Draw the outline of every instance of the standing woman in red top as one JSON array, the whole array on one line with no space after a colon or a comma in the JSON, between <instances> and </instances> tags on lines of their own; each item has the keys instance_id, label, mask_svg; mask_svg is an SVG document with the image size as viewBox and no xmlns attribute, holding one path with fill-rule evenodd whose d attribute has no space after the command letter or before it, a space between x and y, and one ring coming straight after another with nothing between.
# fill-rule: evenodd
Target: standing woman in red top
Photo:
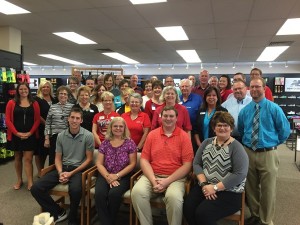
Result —
<instances>
[{"instance_id":1,"label":"standing woman in red top","mask_svg":"<svg viewBox=\"0 0 300 225\"><path fill-rule=\"evenodd\" d=\"M29 191L33 183L33 167L32 162L33 154L37 147L38 128L40 123L40 109L37 101L35 101L32 97L28 83L20 83L17 87L15 99L9 101L6 107L6 122L8 129L7 133L8 137L7 138L9 142L9 146L15 153L15 166L17 177L17 183L12 187L16 190L19 190L23 183L22 177L23 161L24 156L24 165L28 183L27 182L27 187Z\"/></svg>"},{"instance_id":2,"label":"standing woman in red top","mask_svg":"<svg viewBox=\"0 0 300 225\"><path fill-rule=\"evenodd\" d=\"M155 111L159 106L163 105L164 102L160 100L160 97L162 93L164 87L163 83L159 80L154 80L152 84L152 92L153 94L151 99L147 101L145 105L144 112L147 113L150 119L151 122L152 120L152 118Z\"/></svg>"},{"instance_id":3,"label":"standing woman in red top","mask_svg":"<svg viewBox=\"0 0 300 225\"><path fill-rule=\"evenodd\" d=\"M220 79L219 80L219 88L221 96L222 102L222 103L226 101L228 96L229 96L229 94L233 93L232 89L231 88L231 81L228 75L221 75Z\"/></svg>"},{"instance_id":4,"label":"standing woman in red top","mask_svg":"<svg viewBox=\"0 0 300 225\"><path fill-rule=\"evenodd\" d=\"M142 96L138 93L132 93L129 97L129 103L131 110L130 112L124 113L121 116L125 121L130 132L131 137L135 143L137 147L137 151L139 152L143 149L144 143L149 132L151 127L151 123L148 115L145 113L141 111L141 107L143 100Z\"/></svg>"}]
</instances>

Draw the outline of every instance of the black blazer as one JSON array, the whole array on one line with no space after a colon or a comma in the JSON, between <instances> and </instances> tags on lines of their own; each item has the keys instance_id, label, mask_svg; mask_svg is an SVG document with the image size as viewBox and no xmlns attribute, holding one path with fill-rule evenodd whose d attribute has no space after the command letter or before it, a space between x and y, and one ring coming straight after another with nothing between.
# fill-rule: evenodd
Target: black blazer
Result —
<instances>
[{"instance_id":1,"label":"black blazer","mask_svg":"<svg viewBox=\"0 0 300 225\"><path fill-rule=\"evenodd\" d=\"M206 110L200 108L198 113L197 116L196 122L193 125L193 132L194 134L198 134L201 142L205 141L204 140L204 137L203 130L205 114ZM215 136L215 134L209 123L209 127L206 128L209 129L209 138ZM223 111L227 112L227 109L221 106L217 106L216 109L216 111Z\"/></svg>"}]
</instances>

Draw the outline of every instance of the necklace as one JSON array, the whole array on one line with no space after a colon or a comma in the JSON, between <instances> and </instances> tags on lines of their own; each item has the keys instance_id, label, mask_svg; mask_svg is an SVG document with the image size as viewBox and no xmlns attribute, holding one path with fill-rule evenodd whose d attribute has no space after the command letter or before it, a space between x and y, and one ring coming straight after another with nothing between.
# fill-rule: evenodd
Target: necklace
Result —
<instances>
[{"instance_id":1,"label":"necklace","mask_svg":"<svg viewBox=\"0 0 300 225\"><path fill-rule=\"evenodd\" d=\"M225 141L224 141L222 145L220 145L218 144L218 140L216 137L216 144L215 145L217 150L219 150L227 143L230 138L230 137Z\"/></svg>"}]
</instances>

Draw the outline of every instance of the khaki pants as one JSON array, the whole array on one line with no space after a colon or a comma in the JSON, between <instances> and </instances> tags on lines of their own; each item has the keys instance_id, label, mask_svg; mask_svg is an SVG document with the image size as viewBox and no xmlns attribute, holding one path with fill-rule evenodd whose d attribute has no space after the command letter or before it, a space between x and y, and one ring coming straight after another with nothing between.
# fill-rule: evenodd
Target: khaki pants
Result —
<instances>
[{"instance_id":1,"label":"khaki pants","mask_svg":"<svg viewBox=\"0 0 300 225\"><path fill-rule=\"evenodd\" d=\"M247 202L252 216L259 217L264 224L273 224L272 220L274 216L275 212L276 190L276 183L278 171L279 164L279 160L277 150L273 150L265 152L256 152L246 147L245 148L249 158L249 169L247 177L246 188L246 192Z\"/></svg>"},{"instance_id":2,"label":"khaki pants","mask_svg":"<svg viewBox=\"0 0 300 225\"><path fill-rule=\"evenodd\" d=\"M181 179L170 184L165 193L163 194L158 194L153 192L152 185L148 179L143 175L134 186L131 195L133 206L141 224L142 225L152 225L153 223L152 216L152 212L150 203L150 199L156 197L160 195L164 195L163 200L166 205L167 219L169 225L181 225L182 221L182 211L183 199L185 191L185 179Z\"/></svg>"}]
</instances>

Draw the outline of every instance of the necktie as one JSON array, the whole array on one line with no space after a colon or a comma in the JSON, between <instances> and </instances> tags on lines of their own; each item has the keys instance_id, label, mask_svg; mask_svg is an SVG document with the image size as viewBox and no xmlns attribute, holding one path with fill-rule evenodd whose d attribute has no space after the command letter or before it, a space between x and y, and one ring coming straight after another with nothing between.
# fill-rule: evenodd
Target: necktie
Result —
<instances>
[{"instance_id":1,"label":"necktie","mask_svg":"<svg viewBox=\"0 0 300 225\"><path fill-rule=\"evenodd\" d=\"M258 140L259 128L259 106L257 103L255 106L255 111L253 121L253 128L251 136L251 146L254 151L257 149Z\"/></svg>"}]
</instances>

